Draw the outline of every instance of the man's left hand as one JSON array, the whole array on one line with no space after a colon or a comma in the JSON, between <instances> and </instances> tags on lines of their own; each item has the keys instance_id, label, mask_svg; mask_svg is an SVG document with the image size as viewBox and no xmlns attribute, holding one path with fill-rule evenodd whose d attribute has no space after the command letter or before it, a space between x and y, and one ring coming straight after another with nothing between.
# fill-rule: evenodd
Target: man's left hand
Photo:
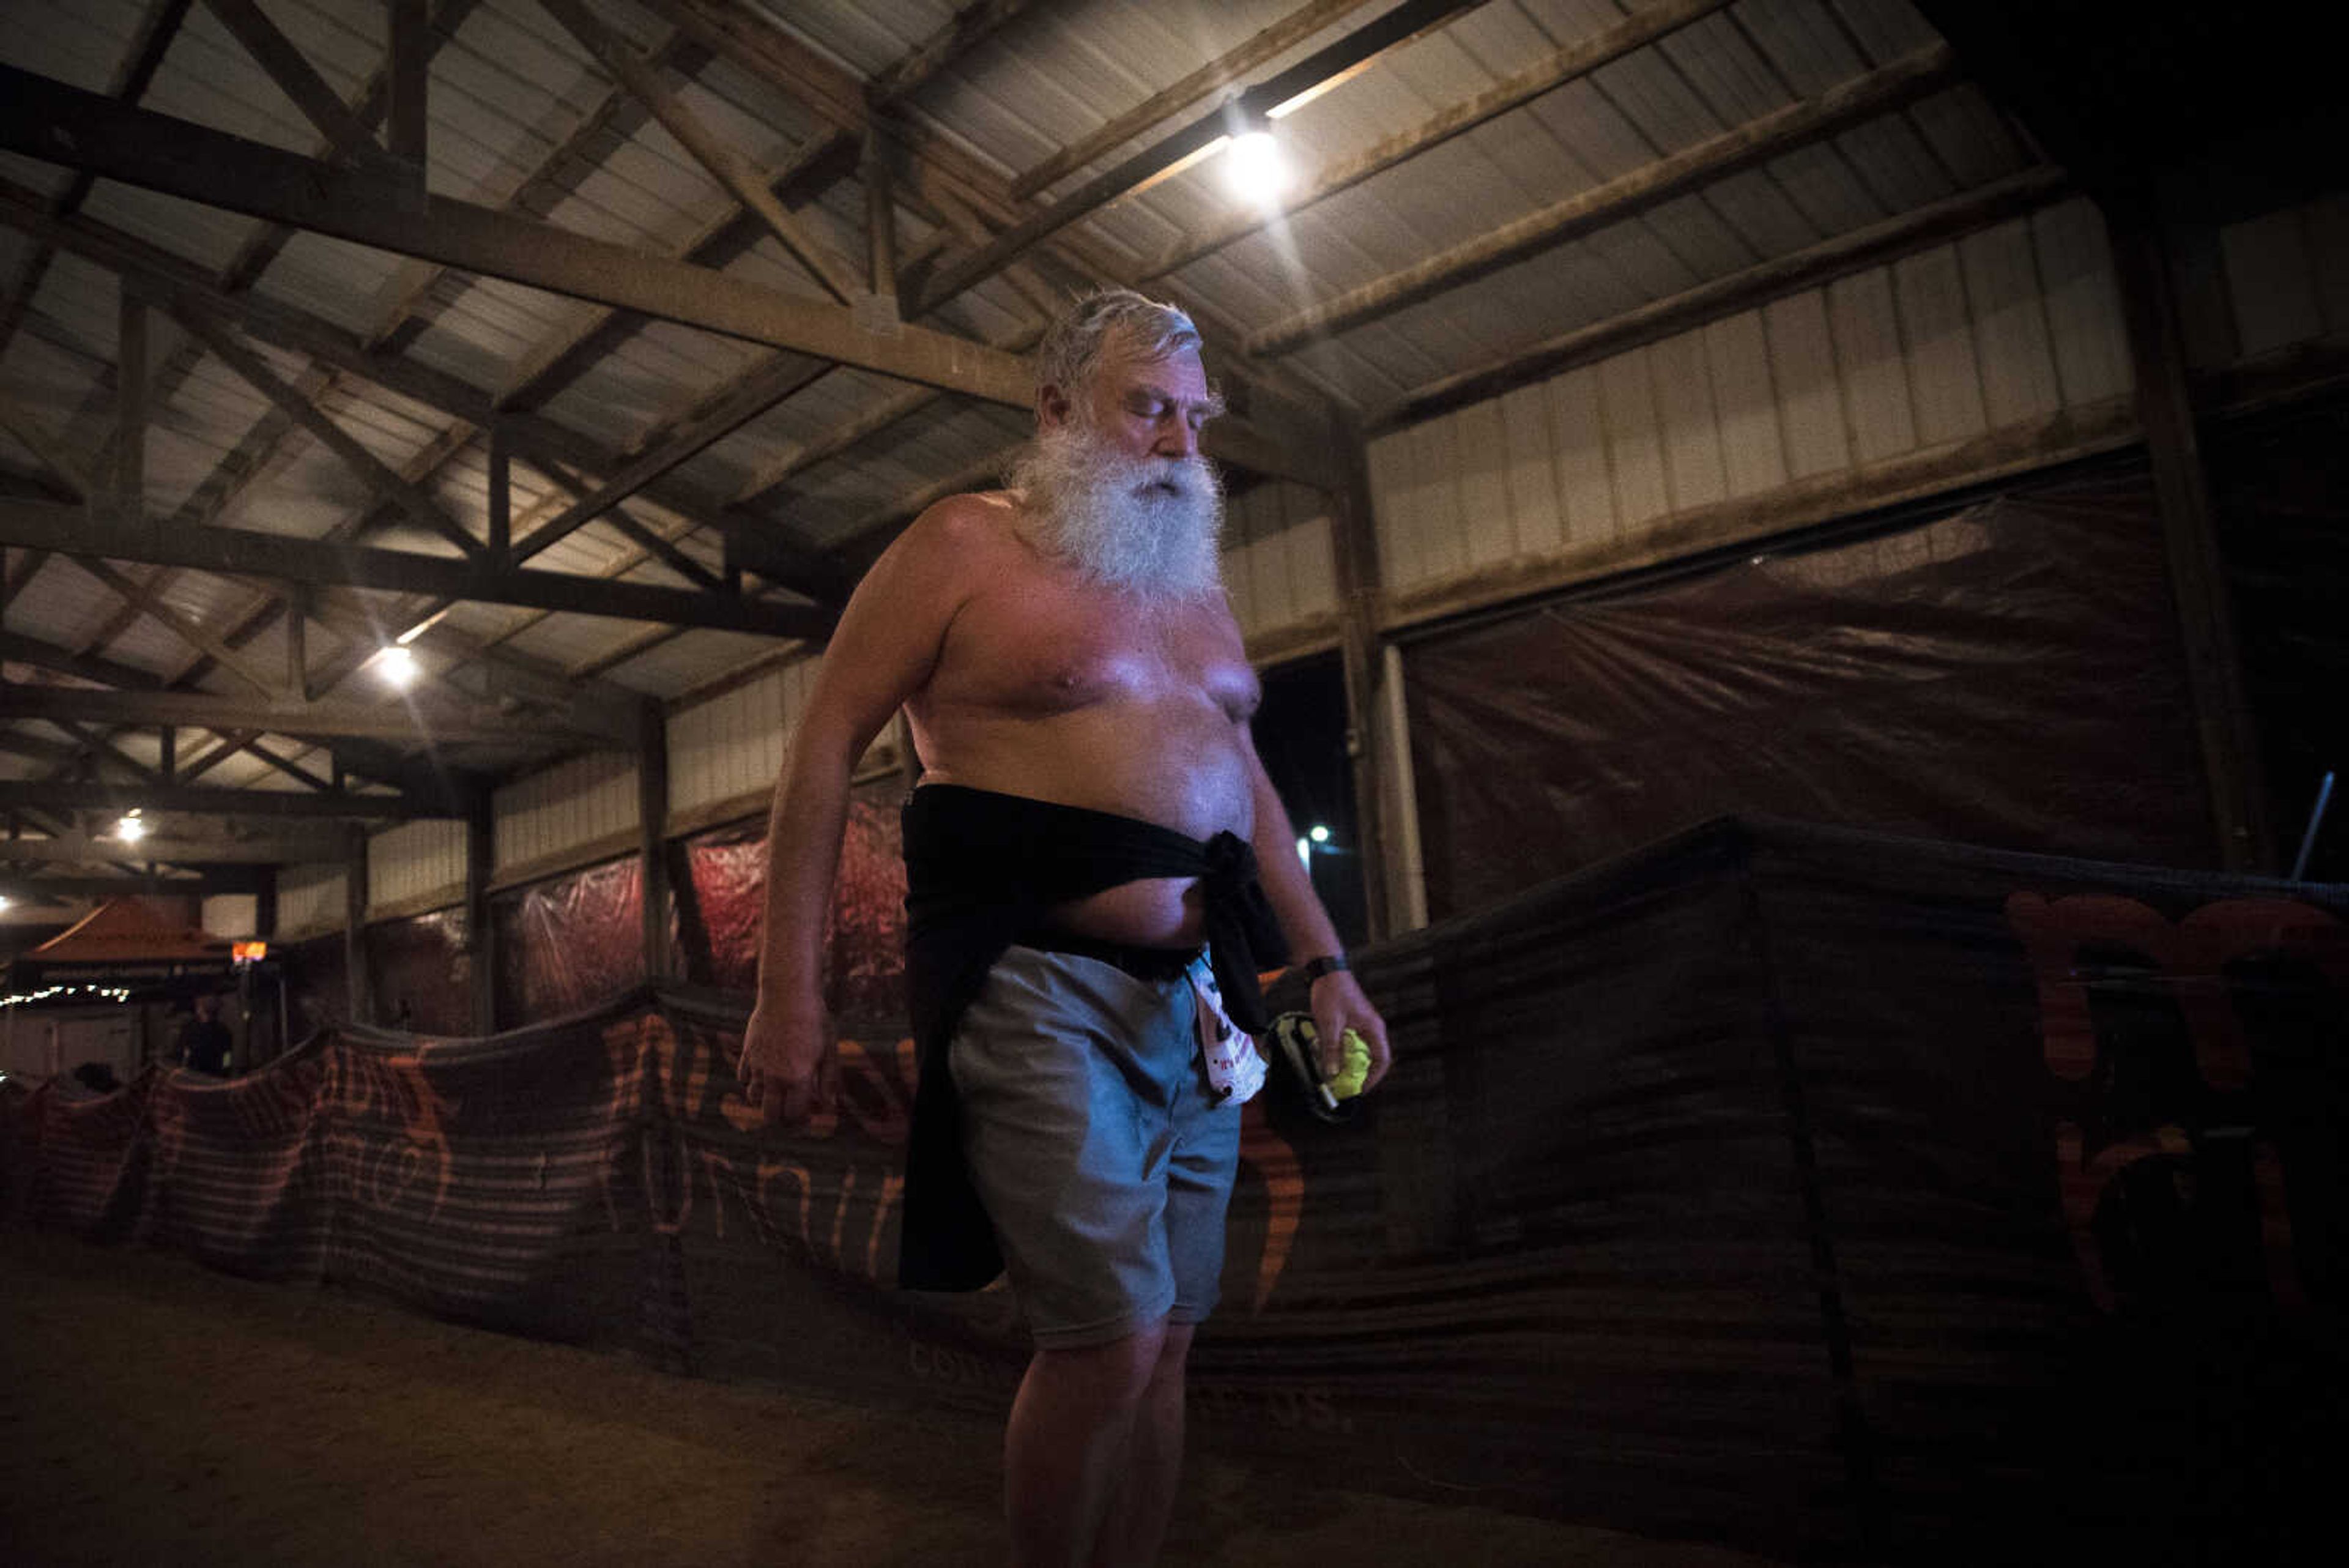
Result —
<instances>
[{"instance_id":1,"label":"man's left hand","mask_svg":"<svg viewBox=\"0 0 2349 1568\"><path fill-rule=\"evenodd\" d=\"M1371 1053L1371 1064L1363 1091L1375 1087L1388 1072L1392 1060L1386 1024L1350 971L1337 971L1316 979L1310 986L1309 1003L1317 1035L1318 1070L1325 1082L1338 1075L1341 1066L1344 1033L1350 1028L1361 1036Z\"/></svg>"}]
</instances>

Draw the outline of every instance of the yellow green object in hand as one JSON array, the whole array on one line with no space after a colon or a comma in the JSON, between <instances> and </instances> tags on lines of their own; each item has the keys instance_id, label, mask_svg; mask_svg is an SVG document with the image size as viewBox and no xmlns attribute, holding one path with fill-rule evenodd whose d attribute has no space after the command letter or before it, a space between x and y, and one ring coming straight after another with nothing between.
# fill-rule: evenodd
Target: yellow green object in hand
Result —
<instances>
[{"instance_id":1,"label":"yellow green object in hand","mask_svg":"<svg viewBox=\"0 0 2349 1568\"><path fill-rule=\"evenodd\" d=\"M1327 1087L1332 1098L1341 1101L1358 1096L1363 1092L1371 1064L1371 1052L1365 1038L1351 1027L1345 1029L1342 1039L1342 1060L1340 1071L1327 1081Z\"/></svg>"}]
</instances>

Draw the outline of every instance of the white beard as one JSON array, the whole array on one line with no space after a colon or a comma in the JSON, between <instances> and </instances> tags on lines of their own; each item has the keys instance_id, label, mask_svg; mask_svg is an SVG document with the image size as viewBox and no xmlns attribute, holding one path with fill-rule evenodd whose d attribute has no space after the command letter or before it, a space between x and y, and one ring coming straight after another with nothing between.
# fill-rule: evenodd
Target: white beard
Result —
<instances>
[{"instance_id":1,"label":"white beard","mask_svg":"<svg viewBox=\"0 0 2349 1568\"><path fill-rule=\"evenodd\" d=\"M1032 544L1101 584L1157 597L1185 598L1206 596L1221 587L1218 547L1224 518L1221 477L1205 457L1134 459L1121 453L1083 423L1072 421L1041 433L1008 476L1011 487L1023 493L1021 529Z\"/></svg>"}]
</instances>

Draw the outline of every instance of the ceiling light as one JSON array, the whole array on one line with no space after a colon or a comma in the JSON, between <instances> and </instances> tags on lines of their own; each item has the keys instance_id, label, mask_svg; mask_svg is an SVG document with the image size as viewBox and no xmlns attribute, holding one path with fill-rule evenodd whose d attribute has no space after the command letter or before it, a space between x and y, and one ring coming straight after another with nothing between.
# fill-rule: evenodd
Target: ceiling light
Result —
<instances>
[{"instance_id":1,"label":"ceiling light","mask_svg":"<svg viewBox=\"0 0 2349 1568\"><path fill-rule=\"evenodd\" d=\"M119 823L116 833L117 837L122 841L135 843L143 838L147 828L135 809L124 816Z\"/></svg>"},{"instance_id":2,"label":"ceiling light","mask_svg":"<svg viewBox=\"0 0 2349 1568\"><path fill-rule=\"evenodd\" d=\"M1277 206L1292 182L1287 158L1270 130L1259 128L1231 138L1225 152L1224 170L1227 186L1237 197L1261 206Z\"/></svg>"},{"instance_id":3,"label":"ceiling light","mask_svg":"<svg viewBox=\"0 0 2349 1568\"><path fill-rule=\"evenodd\" d=\"M405 645L384 648L375 658L373 663L379 678L394 687L404 688L412 683L418 673L416 655Z\"/></svg>"},{"instance_id":4,"label":"ceiling light","mask_svg":"<svg viewBox=\"0 0 2349 1568\"><path fill-rule=\"evenodd\" d=\"M1325 826L1317 824L1309 829L1309 836L1316 845L1328 843L1330 837L1330 830Z\"/></svg>"}]
</instances>

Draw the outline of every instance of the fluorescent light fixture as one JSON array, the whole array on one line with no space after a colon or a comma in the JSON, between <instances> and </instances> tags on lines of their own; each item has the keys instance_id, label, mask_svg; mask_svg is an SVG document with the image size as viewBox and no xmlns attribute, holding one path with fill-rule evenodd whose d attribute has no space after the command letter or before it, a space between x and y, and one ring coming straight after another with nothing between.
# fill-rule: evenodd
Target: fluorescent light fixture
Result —
<instances>
[{"instance_id":1,"label":"fluorescent light fixture","mask_svg":"<svg viewBox=\"0 0 2349 1568\"><path fill-rule=\"evenodd\" d=\"M1223 159L1226 182L1236 196L1261 206L1277 206L1290 186L1291 174L1286 156L1270 130L1259 128L1230 139Z\"/></svg>"},{"instance_id":2,"label":"fluorescent light fixture","mask_svg":"<svg viewBox=\"0 0 2349 1568\"><path fill-rule=\"evenodd\" d=\"M1312 841L1308 837L1299 836L1296 841L1296 848L1301 865L1309 876L1311 863Z\"/></svg>"}]
</instances>

